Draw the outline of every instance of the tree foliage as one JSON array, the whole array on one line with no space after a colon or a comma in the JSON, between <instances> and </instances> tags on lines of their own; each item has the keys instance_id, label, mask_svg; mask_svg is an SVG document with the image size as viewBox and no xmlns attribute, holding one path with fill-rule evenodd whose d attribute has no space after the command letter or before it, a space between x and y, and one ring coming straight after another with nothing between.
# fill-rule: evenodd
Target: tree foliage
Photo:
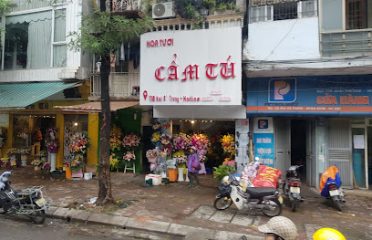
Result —
<instances>
[{"instance_id":1,"label":"tree foliage","mask_svg":"<svg viewBox=\"0 0 372 240\"><path fill-rule=\"evenodd\" d=\"M71 42L73 46L80 48L94 54L101 55L108 51L116 49L122 43L139 37L142 33L151 29L153 25L152 20L147 17L136 19L129 19L123 16L117 15L113 15L107 12L96 11L90 15L83 17L82 25L80 33L74 32L75 38Z\"/></svg>"}]
</instances>

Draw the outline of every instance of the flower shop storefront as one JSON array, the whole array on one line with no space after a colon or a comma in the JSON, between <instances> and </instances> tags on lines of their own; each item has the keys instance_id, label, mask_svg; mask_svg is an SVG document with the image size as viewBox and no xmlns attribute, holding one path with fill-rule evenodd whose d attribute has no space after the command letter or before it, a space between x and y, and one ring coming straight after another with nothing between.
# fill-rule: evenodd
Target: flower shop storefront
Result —
<instances>
[{"instance_id":1,"label":"flower shop storefront","mask_svg":"<svg viewBox=\"0 0 372 240\"><path fill-rule=\"evenodd\" d=\"M166 173L169 180L175 180L172 168L179 167L179 176L181 176L191 149L196 152L201 163L199 173L210 172L212 168L221 164L237 166L234 159L238 154L238 162L247 161L246 150L239 150L244 144L236 143L235 138L239 142L243 139L248 139L248 125L241 120L247 121L245 108L242 104L241 67L241 27L228 27L228 28L195 30L191 31L159 32L144 33L141 37L140 105L153 107L153 113L154 123L151 138L152 146L148 146L146 154L152 172L159 174L164 178ZM154 41L165 41L169 39L172 44L162 46L149 44Z\"/></svg>"}]
</instances>

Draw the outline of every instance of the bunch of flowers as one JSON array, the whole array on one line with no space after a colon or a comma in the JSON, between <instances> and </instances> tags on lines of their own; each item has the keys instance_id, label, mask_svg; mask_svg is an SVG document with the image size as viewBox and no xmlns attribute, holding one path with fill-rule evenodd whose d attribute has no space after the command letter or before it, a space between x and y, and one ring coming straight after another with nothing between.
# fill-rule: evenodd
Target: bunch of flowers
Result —
<instances>
[{"instance_id":1,"label":"bunch of flowers","mask_svg":"<svg viewBox=\"0 0 372 240\"><path fill-rule=\"evenodd\" d=\"M88 146L88 140L87 136L83 133L76 133L72 135L70 140L69 149L70 153L75 154L85 154Z\"/></svg>"},{"instance_id":2,"label":"bunch of flowers","mask_svg":"<svg viewBox=\"0 0 372 240\"><path fill-rule=\"evenodd\" d=\"M162 145L169 145L171 142L171 136L168 136L170 135L164 133L164 134L161 135L160 140L160 141Z\"/></svg>"},{"instance_id":3,"label":"bunch of flowers","mask_svg":"<svg viewBox=\"0 0 372 240\"><path fill-rule=\"evenodd\" d=\"M156 159L158 156L158 151L155 149L151 149L146 152L146 156L149 161L149 162L154 161L156 161Z\"/></svg>"},{"instance_id":4,"label":"bunch of flowers","mask_svg":"<svg viewBox=\"0 0 372 240\"><path fill-rule=\"evenodd\" d=\"M190 143L190 138L187 134L183 133L179 133L178 135L174 135L173 140L173 148L176 150L186 150Z\"/></svg>"},{"instance_id":5,"label":"bunch of flowers","mask_svg":"<svg viewBox=\"0 0 372 240\"><path fill-rule=\"evenodd\" d=\"M134 148L139 146L140 142L140 137L139 137L136 135L132 133L130 134L129 134L125 136L124 137L122 141L123 146L127 148Z\"/></svg>"},{"instance_id":6,"label":"bunch of flowers","mask_svg":"<svg viewBox=\"0 0 372 240\"><path fill-rule=\"evenodd\" d=\"M161 134L158 132L154 132L152 135L151 142L156 145L160 140Z\"/></svg>"},{"instance_id":7,"label":"bunch of flowers","mask_svg":"<svg viewBox=\"0 0 372 240\"><path fill-rule=\"evenodd\" d=\"M52 153L56 153L58 150L58 146L56 137L57 135L57 130L54 128L49 128L47 131L46 144L48 152Z\"/></svg>"},{"instance_id":8,"label":"bunch of flowers","mask_svg":"<svg viewBox=\"0 0 372 240\"><path fill-rule=\"evenodd\" d=\"M228 166L235 167L236 163L234 159L226 158L225 159L223 163L223 165Z\"/></svg>"},{"instance_id":9,"label":"bunch of flowers","mask_svg":"<svg viewBox=\"0 0 372 240\"><path fill-rule=\"evenodd\" d=\"M222 147L224 152L230 154L230 155L234 155L235 153L235 140L233 135L231 134L226 134L228 135L223 135L220 140Z\"/></svg>"},{"instance_id":10,"label":"bunch of flowers","mask_svg":"<svg viewBox=\"0 0 372 240\"><path fill-rule=\"evenodd\" d=\"M35 158L31 163L31 165L36 167L41 166L43 162L38 158Z\"/></svg>"},{"instance_id":11,"label":"bunch of flowers","mask_svg":"<svg viewBox=\"0 0 372 240\"><path fill-rule=\"evenodd\" d=\"M207 151L209 142L208 137L204 134L193 134L191 137L190 145L196 148L197 151L204 151L206 153Z\"/></svg>"},{"instance_id":12,"label":"bunch of flowers","mask_svg":"<svg viewBox=\"0 0 372 240\"><path fill-rule=\"evenodd\" d=\"M119 160L115 154L111 154L110 157L110 167L113 171L113 169L117 169L119 165L120 161Z\"/></svg>"},{"instance_id":13,"label":"bunch of flowers","mask_svg":"<svg viewBox=\"0 0 372 240\"><path fill-rule=\"evenodd\" d=\"M173 153L173 158L176 159L177 165L181 165L186 163L187 162L187 158L184 151L183 150L179 150Z\"/></svg>"},{"instance_id":14,"label":"bunch of flowers","mask_svg":"<svg viewBox=\"0 0 372 240\"><path fill-rule=\"evenodd\" d=\"M71 161L70 166L72 168L81 168L83 163L83 156L79 154L76 155L75 154Z\"/></svg>"},{"instance_id":15,"label":"bunch of flowers","mask_svg":"<svg viewBox=\"0 0 372 240\"><path fill-rule=\"evenodd\" d=\"M111 132L110 139L110 149L113 151L119 150L122 145L121 135L121 130L117 127L113 127Z\"/></svg>"},{"instance_id":16,"label":"bunch of flowers","mask_svg":"<svg viewBox=\"0 0 372 240\"><path fill-rule=\"evenodd\" d=\"M127 151L123 156L123 160L127 161L131 161L136 159L136 157L134 153L135 152L129 151Z\"/></svg>"}]
</instances>

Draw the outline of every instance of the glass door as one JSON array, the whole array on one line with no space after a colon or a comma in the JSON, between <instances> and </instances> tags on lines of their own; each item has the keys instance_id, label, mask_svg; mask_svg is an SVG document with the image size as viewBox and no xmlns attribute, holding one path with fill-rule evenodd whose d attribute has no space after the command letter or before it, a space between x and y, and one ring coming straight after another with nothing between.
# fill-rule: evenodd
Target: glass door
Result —
<instances>
[{"instance_id":1,"label":"glass door","mask_svg":"<svg viewBox=\"0 0 372 240\"><path fill-rule=\"evenodd\" d=\"M352 155L354 178L354 183L357 187L362 188L367 188L366 167L367 145L366 130L364 126L358 127L354 127L353 125L352 130Z\"/></svg>"}]
</instances>

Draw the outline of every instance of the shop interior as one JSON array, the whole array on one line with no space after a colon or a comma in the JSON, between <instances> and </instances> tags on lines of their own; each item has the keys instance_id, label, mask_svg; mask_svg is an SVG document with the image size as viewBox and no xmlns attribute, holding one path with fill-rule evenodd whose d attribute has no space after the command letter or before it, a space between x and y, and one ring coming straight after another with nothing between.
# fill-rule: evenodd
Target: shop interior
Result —
<instances>
[{"instance_id":1,"label":"shop interior","mask_svg":"<svg viewBox=\"0 0 372 240\"><path fill-rule=\"evenodd\" d=\"M307 125L307 121L298 119L300 120L295 119L297 120L291 120L291 165L304 165L298 171L298 172L303 182L306 178L306 142L307 130L306 132Z\"/></svg>"},{"instance_id":2,"label":"shop interior","mask_svg":"<svg viewBox=\"0 0 372 240\"><path fill-rule=\"evenodd\" d=\"M228 134L235 134L235 121L227 121L205 120L173 120L173 134L184 133L191 135L195 133L202 133L207 135L210 142L210 146L207 155L207 160L205 163L206 168L210 168L217 167L222 164L226 156L225 155L219 141L222 136Z\"/></svg>"},{"instance_id":3,"label":"shop interior","mask_svg":"<svg viewBox=\"0 0 372 240\"><path fill-rule=\"evenodd\" d=\"M13 120L13 148L29 148L36 144L40 144L40 151L46 151L45 137L47 132L47 129L56 126L56 119L55 115L14 115Z\"/></svg>"}]
</instances>

